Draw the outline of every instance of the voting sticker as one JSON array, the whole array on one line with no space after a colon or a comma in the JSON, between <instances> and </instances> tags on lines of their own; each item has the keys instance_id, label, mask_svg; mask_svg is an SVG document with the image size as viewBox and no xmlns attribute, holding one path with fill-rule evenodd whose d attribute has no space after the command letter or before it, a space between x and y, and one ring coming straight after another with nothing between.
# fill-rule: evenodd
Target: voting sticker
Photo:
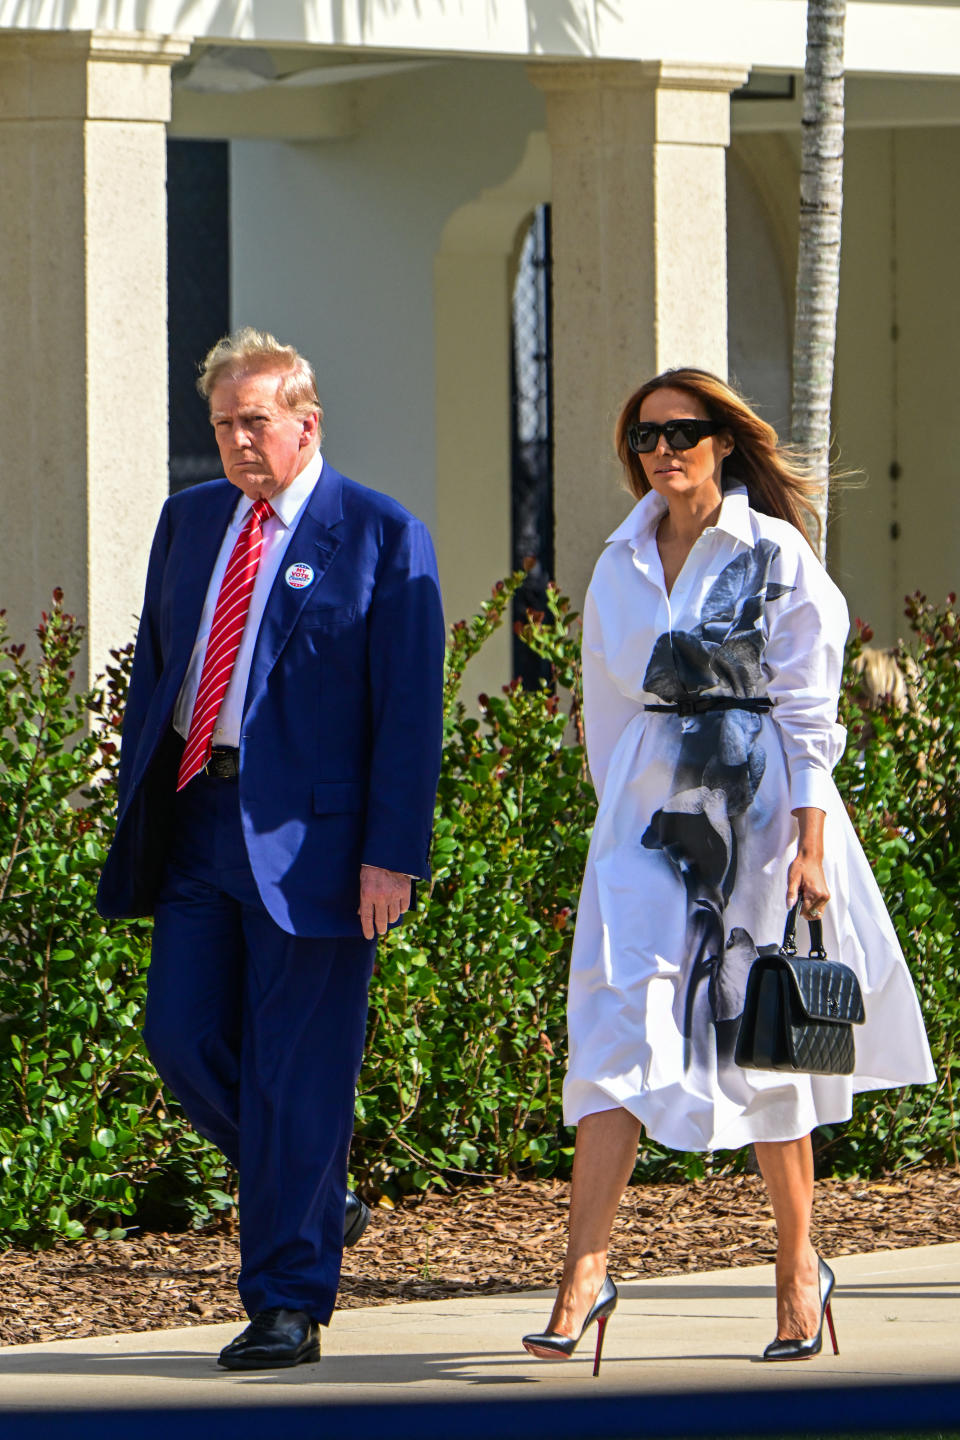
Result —
<instances>
[{"instance_id":1,"label":"voting sticker","mask_svg":"<svg viewBox=\"0 0 960 1440\"><path fill-rule=\"evenodd\" d=\"M305 588L312 583L314 576L314 571L310 565L302 562L298 562L288 567L285 573L285 582L291 588L297 590Z\"/></svg>"}]
</instances>

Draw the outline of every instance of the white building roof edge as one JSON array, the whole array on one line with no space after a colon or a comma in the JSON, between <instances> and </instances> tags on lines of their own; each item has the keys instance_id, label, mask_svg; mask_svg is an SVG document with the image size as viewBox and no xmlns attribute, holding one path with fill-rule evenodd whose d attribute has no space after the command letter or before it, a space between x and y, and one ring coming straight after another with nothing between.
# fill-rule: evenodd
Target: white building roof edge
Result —
<instances>
[{"instance_id":1,"label":"white building roof edge","mask_svg":"<svg viewBox=\"0 0 960 1440\"><path fill-rule=\"evenodd\" d=\"M803 68L806 0L622 0L616 7L605 0L395 0L175 0L0 0L0 30L52 31L71 30L184 36L218 43L251 42L263 45L303 44L345 49L522 58L687 61L796 71ZM848 72L884 75L960 76L960 0L940 4L917 0L849 0L846 57Z\"/></svg>"}]
</instances>

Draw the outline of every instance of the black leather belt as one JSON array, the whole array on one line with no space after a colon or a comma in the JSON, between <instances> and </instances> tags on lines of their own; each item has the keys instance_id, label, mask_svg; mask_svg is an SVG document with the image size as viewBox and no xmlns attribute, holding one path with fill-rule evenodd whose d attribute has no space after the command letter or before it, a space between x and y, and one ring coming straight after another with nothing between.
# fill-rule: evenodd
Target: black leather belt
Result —
<instances>
[{"instance_id":1,"label":"black leather belt","mask_svg":"<svg viewBox=\"0 0 960 1440\"><path fill-rule=\"evenodd\" d=\"M772 709L773 701L767 696L753 697L685 695L672 704L648 704L644 706L645 711L691 716L711 711L736 709L754 712L764 712Z\"/></svg>"},{"instance_id":2,"label":"black leather belt","mask_svg":"<svg viewBox=\"0 0 960 1440\"><path fill-rule=\"evenodd\" d=\"M239 772L239 749L234 747L213 747L203 773L213 778L220 779L237 779Z\"/></svg>"}]
</instances>

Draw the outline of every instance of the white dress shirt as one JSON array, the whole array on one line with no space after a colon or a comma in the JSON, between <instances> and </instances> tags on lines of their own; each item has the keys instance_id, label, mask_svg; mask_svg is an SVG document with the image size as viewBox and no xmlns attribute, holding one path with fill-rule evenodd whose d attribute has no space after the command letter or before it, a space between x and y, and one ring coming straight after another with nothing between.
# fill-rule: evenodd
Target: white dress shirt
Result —
<instances>
[{"instance_id":1,"label":"white dress shirt","mask_svg":"<svg viewBox=\"0 0 960 1440\"><path fill-rule=\"evenodd\" d=\"M295 529L322 473L322 457L319 451L286 488L276 494L270 502L274 512L263 525L263 545L246 621L235 663L217 718L212 739L212 745L238 747L246 689L257 638L268 598ZM185 678L178 697L173 720L174 727L185 739L188 735L219 591L231 553L255 501L241 493L211 573L196 639Z\"/></svg>"},{"instance_id":2,"label":"white dress shirt","mask_svg":"<svg viewBox=\"0 0 960 1440\"><path fill-rule=\"evenodd\" d=\"M752 510L743 488L727 489L717 521L700 535L667 596L655 534L668 505L662 497L650 491L612 535L594 573L585 604L583 660L584 718L590 769L598 794L626 731L630 730L629 746L646 730L648 748L658 734L664 736L666 764L672 769L676 726L644 712L644 705L664 698L645 689L645 673L658 636L696 630L703 620L703 606L726 565L765 539L778 547L768 578L786 588L786 594L759 607L756 624L765 638L759 654L764 678L756 693L769 696L787 767L790 794L783 799L788 808L810 807L829 810L835 792L830 773L843 752L847 732L836 721L848 620L846 601L802 535L791 524ZM709 694L724 690L719 677L715 677ZM709 640L716 642L715 622Z\"/></svg>"}]
</instances>

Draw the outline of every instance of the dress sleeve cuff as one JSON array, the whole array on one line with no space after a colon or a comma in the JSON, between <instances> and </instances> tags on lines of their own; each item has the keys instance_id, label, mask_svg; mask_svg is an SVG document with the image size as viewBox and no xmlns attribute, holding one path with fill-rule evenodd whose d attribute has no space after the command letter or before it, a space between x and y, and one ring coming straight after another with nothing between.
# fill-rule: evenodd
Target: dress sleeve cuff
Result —
<instances>
[{"instance_id":1,"label":"dress sleeve cuff","mask_svg":"<svg viewBox=\"0 0 960 1440\"><path fill-rule=\"evenodd\" d=\"M801 808L815 808L827 812L833 789L833 783L829 772L815 768L805 768L791 774L790 785L790 806L792 811Z\"/></svg>"}]
</instances>

